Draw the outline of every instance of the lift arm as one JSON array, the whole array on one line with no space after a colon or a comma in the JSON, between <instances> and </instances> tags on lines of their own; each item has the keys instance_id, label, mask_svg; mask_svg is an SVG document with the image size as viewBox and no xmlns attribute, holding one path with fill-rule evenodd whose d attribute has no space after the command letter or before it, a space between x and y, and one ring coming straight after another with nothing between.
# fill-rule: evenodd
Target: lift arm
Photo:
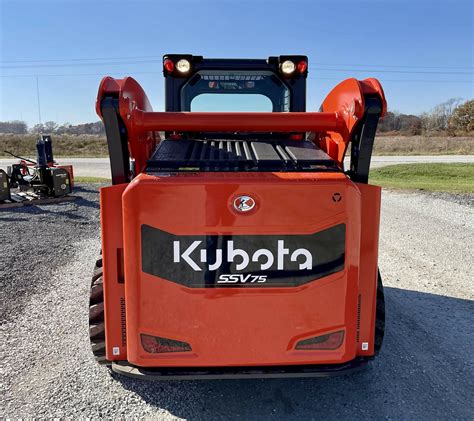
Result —
<instances>
[{"instance_id":1,"label":"lift arm","mask_svg":"<svg viewBox=\"0 0 474 421\"><path fill-rule=\"evenodd\" d=\"M115 79L106 76L101 82L95 109L105 124L111 163L113 184L128 182L134 175L129 169L129 159L133 158L135 175L142 172L159 139L158 131L195 132L310 132L310 138L342 168L344 158L348 145L352 141L350 176L360 182L367 182L373 141L378 120L386 111L386 103L382 88L376 79L368 79L361 81L349 79L336 86L323 103L319 112L262 113L238 112L154 112L141 86L133 78Z\"/></svg>"}]
</instances>

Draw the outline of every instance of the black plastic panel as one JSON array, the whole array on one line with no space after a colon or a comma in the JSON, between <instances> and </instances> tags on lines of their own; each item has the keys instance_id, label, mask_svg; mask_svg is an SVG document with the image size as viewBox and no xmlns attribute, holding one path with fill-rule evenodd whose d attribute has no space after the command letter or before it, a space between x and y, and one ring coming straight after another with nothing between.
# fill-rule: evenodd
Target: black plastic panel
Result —
<instances>
[{"instance_id":1,"label":"black plastic panel","mask_svg":"<svg viewBox=\"0 0 474 421\"><path fill-rule=\"evenodd\" d=\"M141 226L142 271L149 274L192 288L241 287L296 287L340 271L344 268L346 224L339 224L319 232L306 235L175 235L148 225Z\"/></svg>"},{"instance_id":2,"label":"black plastic panel","mask_svg":"<svg viewBox=\"0 0 474 421\"><path fill-rule=\"evenodd\" d=\"M158 381L163 380L202 380L219 379L286 378L327 377L341 375L350 373L357 370L365 368L373 357L357 357L349 362L338 364L312 365L289 365L265 366L209 367L165 367L145 368L135 366L125 361L112 361L112 368L113 371L122 375L135 378Z\"/></svg>"}]
</instances>

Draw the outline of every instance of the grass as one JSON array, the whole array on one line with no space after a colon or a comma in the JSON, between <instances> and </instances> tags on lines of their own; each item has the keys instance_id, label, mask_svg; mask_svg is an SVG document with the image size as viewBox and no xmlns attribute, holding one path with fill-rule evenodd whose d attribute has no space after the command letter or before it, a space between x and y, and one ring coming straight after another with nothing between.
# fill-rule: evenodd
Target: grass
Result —
<instances>
[{"instance_id":1,"label":"grass","mask_svg":"<svg viewBox=\"0 0 474 421\"><path fill-rule=\"evenodd\" d=\"M454 163L449 164L406 164L394 165L373 169L370 174L370 183L387 188L410 190L421 190L441 192L461 193L474 194L474 164ZM110 183L111 179L101 177L75 176L75 183Z\"/></svg>"},{"instance_id":2,"label":"grass","mask_svg":"<svg viewBox=\"0 0 474 421\"><path fill-rule=\"evenodd\" d=\"M459 193L474 193L474 164L454 163L450 164L408 164L388 166L372 170L370 174L370 183L384 187L399 189L419 189L429 191L433 191Z\"/></svg>"},{"instance_id":3,"label":"grass","mask_svg":"<svg viewBox=\"0 0 474 421\"><path fill-rule=\"evenodd\" d=\"M104 157L108 156L108 152L107 143L105 137L86 135L81 136L67 135L52 135L54 157ZM7 150L17 155L33 159L36 155L36 141L39 137L39 135L28 134L22 135L4 134L0 134L0 157L5 157L12 158L3 151Z\"/></svg>"},{"instance_id":4,"label":"grass","mask_svg":"<svg viewBox=\"0 0 474 421\"><path fill-rule=\"evenodd\" d=\"M100 177L84 176L74 176L74 182L77 183L110 183L111 179L107 178Z\"/></svg>"},{"instance_id":5,"label":"grass","mask_svg":"<svg viewBox=\"0 0 474 421\"><path fill-rule=\"evenodd\" d=\"M470 136L457 137L441 136L377 136L374 143L374 155L463 155L474 154L474 137Z\"/></svg>"},{"instance_id":6,"label":"grass","mask_svg":"<svg viewBox=\"0 0 474 421\"><path fill-rule=\"evenodd\" d=\"M370 174L370 183L388 188L411 190L421 190L442 192L463 193L474 194L474 164L456 163L448 164L406 164L394 165L373 169ZM76 183L110 183L110 178L79 176L74 178Z\"/></svg>"}]
</instances>

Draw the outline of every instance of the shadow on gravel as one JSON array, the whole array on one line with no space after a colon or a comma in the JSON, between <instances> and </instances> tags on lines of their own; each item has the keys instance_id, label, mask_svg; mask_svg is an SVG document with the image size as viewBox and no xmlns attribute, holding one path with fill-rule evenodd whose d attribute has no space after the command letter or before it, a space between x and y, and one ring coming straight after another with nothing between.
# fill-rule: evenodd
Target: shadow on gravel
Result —
<instances>
[{"instance_id":1,"label":"shadow on gravel","mask_svg":"<svg viewBox=\"0 0 474 421\"><path fill-rule=\"evenodd\" d=\"M75 184L74 189L74 193L79 193L77 192L84 193L93 193L97 194L98 192L98 188L102 187L102 184L98 183L94 184L95 188L87 188L82 184Z\"/></svg>"},{"instance_id":2,"label":"shadow on gravel","mask_svg":"<svg viewBox=\"0 0 474 421\"><path fill-rule=\"evenodd\" d=\"M28 219L26 218L17 218L3 217L0 212L0 222L19 222L28 221Z\"/></svg>"},{"instance_id":3,"label":"shadow on gravel","mask_svg":"<svg viewBox=\"0 0 474 421\"><path fill-rule=\"evenodd\" d=\"M332 378L317 379L219 380L213 381L151 382L139 381L115 375L125 388L136 393L147 403L165 409L175 416L190 419L297 419L320 418L333 419L342 418L402 418L441 419L449 417L460 418L470 418L474 412L471 396L473 383L472 337L474 302L430 294L394 288L386 288L387 323L384 346L380 355L366 370L350 375Z\"/></svg>"},{"instance_id":4,"label":"shadow on gravel","mask_svg":"<svg viewBox=\"0 0 474 421\"><path fill-rule=\"evenodd\" d=\"M74 186L74 195L77 195L78 197L75 202L81 206L90 207L96 209L100 209L99 197L100 195L98 191L97 190L89 189L82 187L78 186ZM89 200L84 197L84 193L92 193L96 198L94 197L95 200ZM101 186L96 186L99 187Z\"/></svg>"},{"instance_id":5,"label":"shadow on gravel","mask_svg":"<svg viewBox=\"0 0 474 421\"><path fill-rule=\"evenodd\" d=\"M6 222L13 222L26 221L26 218L22 218L3 216L7 214L12 215L26 214L59 215L69 219L88 219L85 217L78 214L70 210L70 205L81 207L90 208L100 210L100 205L98 199L99 194L97 190L86 189L81 187L75 187L73 195L76 199L72 201L68 201L56 203L34 205L30 205L14 208L0 209L0 220ZM90 193L86 196L92 196L94 200L90 200L85 197L84 193ZM63 208L67 210L64 211L60 210Z\"/></svg>"},{"instance_id":6,"label":"shadow on gravel","mask_svg":"<svg viewBox=\"0 0 474 421\"><path fill-rule=\"evenodd\" d=\"M77 203L81 206L90 207L96 209L100 209L100 205L98 199L99 194L97 190L89 189L82 187L78 186L74 186L74 195L78 195L78 199L76 199L76 203ZM84 197L83 193L92 193L98 196L96 200L89 200Z\"/></svg>"},{"instance_id":7,"label":"shadow on gravel","mask_svg":"<svg viewBox=\"0 0 474 421\"><path fill-rule=\"evenodd\" d=\"M72 202L65 202L53 204L35 205L31 205L10 209L10 212L14 212L15 214L34 215L41 215L53 217L60 216L70 220L85 220L89 218L70 211L70 204L72 203L79 207L89 207L89 201L79 197ZM12 222L27 221L27 218L3 218L0 213L0 221ZM66 210L61 210L63 206Z\"/></svg>"}]
</instances>

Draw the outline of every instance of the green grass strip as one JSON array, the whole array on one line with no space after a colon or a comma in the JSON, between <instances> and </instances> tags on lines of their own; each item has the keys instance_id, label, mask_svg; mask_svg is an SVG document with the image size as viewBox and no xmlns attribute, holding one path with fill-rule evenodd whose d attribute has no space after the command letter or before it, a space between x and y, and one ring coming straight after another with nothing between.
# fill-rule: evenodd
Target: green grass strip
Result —
<instances>
[{"instance_id":1,"label":"green grass strip","mask_svg":"<svg viewBox=\"0 0 474 421\"><path fill-rule=\"evenodd\" d=\"M379 186L398 189L419 189L429 191L434 191L460 193L474 193L474 164L462 163L451 163L447 164L404 164L388 166L371 170L369 183Z\"/></svg>"}]
</instances>

